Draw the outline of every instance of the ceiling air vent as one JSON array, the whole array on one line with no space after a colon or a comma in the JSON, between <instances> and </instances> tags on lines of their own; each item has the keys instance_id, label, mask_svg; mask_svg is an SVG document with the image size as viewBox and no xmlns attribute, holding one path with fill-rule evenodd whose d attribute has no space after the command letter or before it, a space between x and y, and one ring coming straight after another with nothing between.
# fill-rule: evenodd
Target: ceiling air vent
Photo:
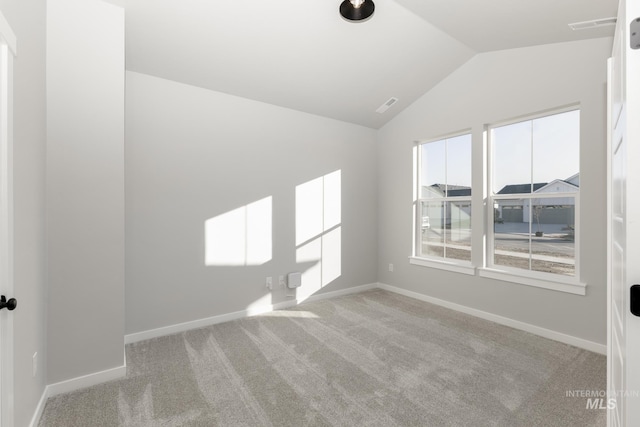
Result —
<instances>
[{"instance_id":1,"label":"ceiling air vent","mask_svg":"<svg viewBox=\"0 0 640 427\"><path fill-rule=\"evenodd\" d=\"M392 97L379 107L376 111L376 112L381 114L384 113L384 112L398 101L398 99L394 97Z\"/></svg>"},{"instance_id":2,"label":"ceiling air vent","mask_svg":"<svg viewBox=\"0 0 640 427\"><path fill-rule=\"evenodd\" d=\"M617 20L614 16L610 18L604 18L568 24L571 29L575 31L575 30L579 30L595 28L607 26L615 25Z\"/></svg>"}]
</instances>

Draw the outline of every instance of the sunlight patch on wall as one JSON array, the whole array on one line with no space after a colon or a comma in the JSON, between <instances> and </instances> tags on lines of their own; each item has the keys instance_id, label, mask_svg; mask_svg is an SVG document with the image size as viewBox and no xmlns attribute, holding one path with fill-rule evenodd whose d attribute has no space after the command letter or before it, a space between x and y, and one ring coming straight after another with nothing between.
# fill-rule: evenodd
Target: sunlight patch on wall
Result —
<instances>
[{"instance_id":1,"label":"sunlight patch on wall","mask_svg":"<svg viewBox=\"0 0 640 427\"><path fill-rule=\"evenodd\" d=\"M251 266L264 264L272 259L272 196L265 198L209 219L205 221L205 266Z\"/></svg>"},{"instance_id":2,"label":"sunlight patch on wall","mask_svg":"<svg viewBox=\"0 0 640 427\"><path fill-rule=\"evenodd\" d=\"M341 274L341 171L339 170L296 186L296 263L313 263L302 274L302 285L298 290L297 296L299 300L307 297L338 278Z\"/></svg>"},{"instance_id":3,"label":"sunlight patch on wall","mask_svg":"<svg viewBox=\"0 0 640 427\"><path fill-rule=\"evenodd\" d=\"M322 287L336 280L341 274L341 227L337 227L322 236L322 256L321 260L322 270Z\"/></svg>"},{"instance_id":4,"label":"sunlight patch on wall","mask_svg":"<svg viewBox=\"0 0 640 427\"><path fill-rule=\"evenodd\" d=\"M323 231L323 176L296 187L295 199L296 203L296 246L300 245L316 236L320 235Z\"/></svg>"},{"instance_id":5,"label":"sunlight patch on wall","mask_svg":"<svg viewBox=\"0 0 640 427\"><path fill-rule=\"evenodd\" d=\"M297 291L297 296L300 297L302 293L307 296L312 294L322 288L322 243L321 238L314 239L296 249L296 263L312 263L302 274L302 285Z\"/></svg>"}]
</instances>

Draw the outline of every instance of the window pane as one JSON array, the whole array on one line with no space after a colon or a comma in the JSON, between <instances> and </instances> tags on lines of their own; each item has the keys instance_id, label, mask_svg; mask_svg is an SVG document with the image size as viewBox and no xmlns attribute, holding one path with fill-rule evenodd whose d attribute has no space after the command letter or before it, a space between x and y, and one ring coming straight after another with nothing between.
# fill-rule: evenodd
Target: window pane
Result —
<instances>
[{"instance_id":1,"label":"window pane","mask_svg":"<svg viewBox=\"0 0 640 427\"><path fill-rule=\"evenodd\" d=\"M519 199L495 200L494 207L494 264L497 265L515 268L530 269L530 232L528 200Z\"/></svg>"},{"instance_id":2,"label":"window pane","mask_svg":"<svg viewBox=\"0 0 640 427\"><path fill-rule=\"evenodd\" d=\"M446 206L445 237L445 258L471 261L471 202L465 201L463 202L447 202Z\"/></svg>"},{"instance_id":3,"label":"window pane","mask_svg":"<svg viewBox=\"0 0 640 427\"><path fill-rule=\"evenodd\" d=\"M440 257L444 257L444 233L445 229L444 216L444 202L435 201L433 202L421 202L421 226L420 249L422 255Z\"/></svg>"},{"instance_id":4,"label":"window pane","mask_svg":"<svg viewBox=\"0 0 640 427\"><path fill-rule=\"evenodd\" d=\"M574 231L575 223L576 197L572 194L568 197L551 197L560 193L579 193L580 111L576 110L541 117L491 129L490 139L492 158L492 193L490 199L493 206L494 227L493 234L493 259L489 263L493 265L561 275L576 276ZM493 194L508 195L509 199L502 200L494 198Z\"/></svg>"},{"instance_id":5,"label":"window pane","mask_svg":"<svg viewBox=\"0 0 640 427\"><path fill-rule=\"evenodd\" d=\"M575 198L548 199L532 199L532 236L531 249L532 255L531 270L571 276L575 275L575 241L574 237L575 221Z\"/></svg>"},{"instance_id":6,"label":"window pane","mask_svg":"<svg viewBox=\"0 0 640 427\"><path fill-rule=\"evenodd\" d=\"M580 113L576 110L544 117L533 120L532 130L533 134L533 183L550 183L555 180L565 180L577 174L579 170ZM572 191L572 188L562 188L562 191Z\"/></svg>"},{"instance_id":7,"label":"window pane","mask_svg":"<svg viewBox=\"0 0 640 427\"><path fill-rule=\"evenodd\" d=\"M472 168L471 157L471 134L466 134L446 140L446 151L447 163L446 174L447 196L467 196L471 195Z\"/></svg>"},{"instance_id":8,"label":"window pane","mask_svg":"<svg viewBox=\"0 0 640 427\"><path fill-rule=\"evenodd\" d=\"M445 152L446 140L442 140L424 144L421 147L421 187L421 197L425 198L442 197L444 194L446 182L445 163Z\"/></svg>"},{"instance_id":9,"label":"window pane","mask_svg":"<svg viewBox=\"0 0 640 427\"><path fill-rule=\"evenodd\" d=\"M491 129L491 138L493 157L492 191L496 194L531 193L531 120L495 128Z\"/></svg>"},{"instance_id":10,"label":"window pane","mask_svg":"<svg viewBox=\"0 0 640 427\"><path fill-rule=\"evenodd\" d=\"M497 200L494 205L494 265L571 276L575 275L575 242L574 238L575 220L575 197L561 198L521 199Z\"/></svg>"}]
</instances>

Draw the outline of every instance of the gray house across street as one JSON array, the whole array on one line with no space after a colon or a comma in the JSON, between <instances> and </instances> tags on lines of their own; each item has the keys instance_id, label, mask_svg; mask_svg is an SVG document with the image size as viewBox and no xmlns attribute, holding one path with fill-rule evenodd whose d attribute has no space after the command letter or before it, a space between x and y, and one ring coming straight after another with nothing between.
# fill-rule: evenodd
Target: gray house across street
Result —
<instances>
[{"instance_id":1,"label":"gray house across street","mask_svg":"<svg viewBox=\"0 0 640 427\"><path fill-rule=\"evenodd\" d=\"M519 222L529 223L531 211L534 216L533 221L543 224L564 224L573 226L575 215L575 196L559 197L544 197L544 193L576 193L579 187L579 173L563 180L557 179L547 183L533 183L533 193L540 194L541 198L527 199L520 198L516 196L512 199L503 199L497 200L495 205L497 221L510 223ZM531 184L511 184L502 188L497 194L501 195L530 193ZM534 210L529 209L529 202L533 203Z\"/></svg>"}]
</instances>

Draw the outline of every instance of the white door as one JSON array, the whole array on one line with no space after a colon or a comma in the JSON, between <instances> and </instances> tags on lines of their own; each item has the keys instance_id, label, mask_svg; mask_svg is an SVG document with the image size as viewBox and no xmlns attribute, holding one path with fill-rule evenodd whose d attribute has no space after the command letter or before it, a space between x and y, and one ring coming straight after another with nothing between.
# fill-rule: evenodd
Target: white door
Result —
<instances>
[{"instance_id":1,"label":"white door","mask_svg":"<svg viewBox=\"0 0 640 427\"><path fill-rule=\"evenodd\" d=\"M613 47L612 57L609 61L609 169L608 175L609 191L609 256L608 363L608 426L640 426L640 318L631 313L630 292L632 284L640 284L640 162L640 73L640 49L632 49L630 45L630 24L638 18L640 23L640 2L636 0L620 0L619 11Z\"/></svg>"},{"instance_id":2,"label":"white door","mask_svg":"<svg viewBox=\"0 0 640 427\"><path fill-rule=\"evenodd\" d=\"M7 300L11 299L13 292L13 237L12 156L13 140L12 129L13 113L12 109L13 99L13 58L15 53L16 41L12 31L2 13L0 11L0 294L5 295ZM13 314L6 308L0 311L0 427L13 427Z\"/></svg>"}]
</instances>

